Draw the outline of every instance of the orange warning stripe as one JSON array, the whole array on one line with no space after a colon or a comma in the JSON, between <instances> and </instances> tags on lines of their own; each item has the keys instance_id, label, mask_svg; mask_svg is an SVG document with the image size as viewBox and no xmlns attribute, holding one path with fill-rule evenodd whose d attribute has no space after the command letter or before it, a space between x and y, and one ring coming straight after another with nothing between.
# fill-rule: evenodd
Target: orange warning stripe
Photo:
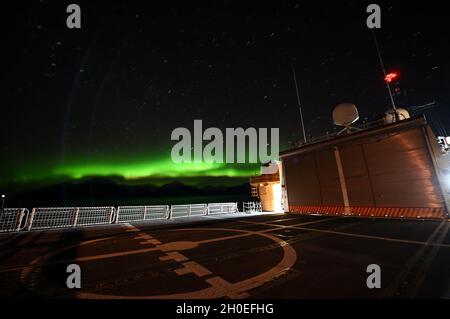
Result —
<instances>
[{"instance_id":1,"label":"orange warning stripe","mask_svg":"<svg viewBox=\"0 0 450 319\"><path fill-rule=\"evenodd\" d=\"M308 215L315 214L320 214L334 216L378 217L387 218L410 218L433 219L441 219L449 217L446 211L445 207L431 208L419 208L399 207L395 208L389 207L363 207L325 206L303 206L293 205L289 207L289 212Z\"/></svg>"}]
</instances>

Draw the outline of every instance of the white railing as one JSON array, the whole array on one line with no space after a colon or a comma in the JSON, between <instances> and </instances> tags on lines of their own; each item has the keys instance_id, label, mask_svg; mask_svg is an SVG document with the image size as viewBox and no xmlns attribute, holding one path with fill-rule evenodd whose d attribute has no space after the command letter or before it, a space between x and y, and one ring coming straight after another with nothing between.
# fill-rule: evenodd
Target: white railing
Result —
<instances>
[{"instance_id":1,"label":"white railing","mask_svg":"<svg viewBox=\"0 0 450 319\"><path fill-rule=\"evenodd\" d=\"M117 210L116 222L119 223L125 222L140 221L154 220L161 219L165 219L169 218L170 208L168 205L155 205L153 206L119 206Z\"/></svg>"},{"instance_id":2,"label":"white railing","mask_svg":"<svg viewBox=\"0 0 450 319\"><path fill-rule=\"evenodd\" d=\"M191 204L190 207L190 215L188 216L200 216L207 215L207 213L208 209L207 204Z\"/></svg>"},{"instance_id":3,"label":"white railing","mask_svg":"<svg viewBox=\"0 0 450 319\"><path fill-rule=\"evenodd\" d=\"M0 210L0 232L12 232L19 231L25 228L27 224L28 217L29 213L28 209L24 208L6 208Z\"/></svg>"},{"instance_id":4,"label":"white railing","mask_svg":"<svg viewBox=\"0 0 450 319\"><path fill-rule=\"evenodd\" d=\"M173 218L222 214L238 213L238 203L229 202L227 203L191 204L181 205L119 206L117 210L113 207L59 207L33 208L30 214L27 208L6 208L0 211L0 232L16 232L24 229L31 230L37 230L70 228L86 226L99 225L141 221L160 220ZM261 206L259 202L246 202L242 204L244 212L261 212Z\"/></svg>"},{"instance_id":5,"label":"white railing","mask_svg":"<svg viewBox=\"0 0 450 319\"><path fill-rule=\"evenodd\" d=\"M80 207L78 210L78 217L75 226L86 226L93 225L110 224L114 222L115 218L116 209L113 207Z\"/></svg>"},{"instance_id":6,"label":"white railing","mask_svg":"<svg viewBox=\"0 0 450 319\"><path fill-rule=\"evenodd\" d=\"M48 208L33 208L29 221L28 230L50 229L57 228L67 228L81 226L86 226L108 224L112 223L114 221L115 213L115 207L50 207Z\"/></svg>"},{"instance_id":7,"label":"white railing","mask_svg":"<svg viewBox=\"0 0 450 319\"><path fill-rule=\"evenodd\" d=\"M202 216L207 215L208 208L208 204L190 204L186 205L172 205L171 207L170 218L186 217L195 216Z\"/></svg>"},{"instance_id":8,"label":"white railing","mask_svg":"<svg viewBox=\"0 0 450 319\"><path fill-rule=\"evenodd\" d=\"M262 212L261 203L259 202L244 202L243 205L243 210L244 212L253 213L258 212Z\"/></svg>"},{"instance_id":9,"label":"white railing","mask_svg":"<svg viewBox=\"0 0 450 319\"><path fill-rule=\"evenodd\" d=\"M208 206L208 215L221 214L235 213L238 212L238 204L236 203L209 203Z\"/></svg>"}]
</instances>

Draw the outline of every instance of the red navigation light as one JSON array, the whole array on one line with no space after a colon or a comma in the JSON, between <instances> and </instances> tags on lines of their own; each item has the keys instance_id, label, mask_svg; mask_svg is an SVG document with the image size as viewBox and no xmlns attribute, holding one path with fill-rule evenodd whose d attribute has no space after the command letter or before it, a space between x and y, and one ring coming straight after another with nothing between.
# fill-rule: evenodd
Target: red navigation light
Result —
<instances>
[{"instance_id":1,"label":"red navigation light","mask_svg":"<svg viewBox=\"0 0 450 319\"><path fill-rule=\"evenodd\" d=\"M387 83L391 83L392 82L397 78L398 78L398 73L394 72L393 72L391 73L390 73L385 76L385 80Z\"/></svg>"}]
</instances>

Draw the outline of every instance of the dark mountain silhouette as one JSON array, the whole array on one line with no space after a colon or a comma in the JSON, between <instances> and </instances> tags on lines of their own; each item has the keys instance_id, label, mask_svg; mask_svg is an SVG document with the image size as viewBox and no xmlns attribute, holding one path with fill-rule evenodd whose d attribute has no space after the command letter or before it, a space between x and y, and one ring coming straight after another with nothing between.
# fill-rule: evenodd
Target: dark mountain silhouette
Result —
<instances>
[{"instance_id":1,"label":"dark mountain silhouette","mask_svg":"<svg viewBox=\"0 0 450 319\"><path fill-rule=\"evenodd\" d=\"M52 203L51 206L58 205L71 205L70 203L76 201L106 205L116 205L116 203L122 203L125 198L127 201L135 199L167 198L188 197L207 197L211 196L215 197L236 195L236 198L243 198L250 195L250 187L247 183L234 186L193 186L178 182L171 182L161 186L157 186L149 184L145 185L131 185L121 184L106 178L93 178L77 182L64 182L20 193L11 198L7 201L9 207L16 206L25 206L25 207Z\"/></svg>"}]
</instances>

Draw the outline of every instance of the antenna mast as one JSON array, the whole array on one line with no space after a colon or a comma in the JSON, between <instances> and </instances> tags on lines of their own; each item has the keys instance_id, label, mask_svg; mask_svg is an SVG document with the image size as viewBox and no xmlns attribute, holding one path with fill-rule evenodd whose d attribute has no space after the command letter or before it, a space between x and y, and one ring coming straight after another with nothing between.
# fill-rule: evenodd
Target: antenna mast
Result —
<instances>
[{"instance_id":1,"label":"antenna mast","mask_svg":"<svg viewBox=\"0 0 450 319\"><path fill-rule=\"evenodd\" d=\"M292 67L294 79L296 91L297 99L299 110L301 122L303 137L305 145L307 141L306 136L304 122L303 118L302 109L300 101L299 90L296 75L295 67L294 66Z\"/></svg>"},{"instance_id":2,"label":"antenna mast","mask_svg":"<svg viewBox=\"0 0 450 319\"><path fill-rule=\"evenodd\" d=\"M375 32L376 31L372 30L373 37L375 44L379 60L385 79L386 85L389 95L392 106L394 113L395 122L399 122L399 117L395 103L389 83L386 79L387 75L387 74L382 57L378 42L376 36Z\"/></svg>"}]
</instances>

